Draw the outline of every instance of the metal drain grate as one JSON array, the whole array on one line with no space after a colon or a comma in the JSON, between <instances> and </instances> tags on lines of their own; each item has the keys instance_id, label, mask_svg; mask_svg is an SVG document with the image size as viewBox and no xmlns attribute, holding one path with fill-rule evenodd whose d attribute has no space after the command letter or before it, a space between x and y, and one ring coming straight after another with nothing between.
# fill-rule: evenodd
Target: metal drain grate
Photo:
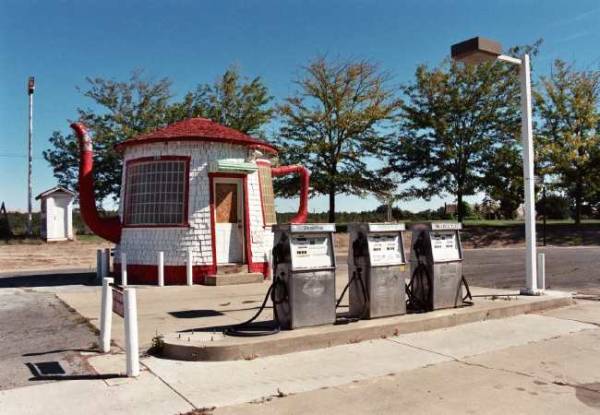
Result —
<instances>
[{"instance_id":1,"label":"metal drain grate","mask_svg":"<svg viewBox=\"0 0 600 415\"><path fill-rule=\"evenodd\" d=\"M48 361L50 362L45 362L31 363L30 365L34 368L38 375L45 376L63 375L66 373L59 361Z\"/></svg>"}]
</instances>

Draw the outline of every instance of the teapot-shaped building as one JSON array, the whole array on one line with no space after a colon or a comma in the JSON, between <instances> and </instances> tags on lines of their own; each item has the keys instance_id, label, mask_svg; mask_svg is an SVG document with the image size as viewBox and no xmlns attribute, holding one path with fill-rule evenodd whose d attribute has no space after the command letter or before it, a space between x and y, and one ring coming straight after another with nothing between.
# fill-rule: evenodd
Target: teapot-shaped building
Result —
<instances>
[{"instance_id":1,"label":"teapot-shaped building","mask_svg":"<svg viewBox=\"0 0 600 415\"><path fill-rule=\"evenodd\" d=\"M79 123L71 125L79 139L81 154L79 177L80 206L83 219L94 233L117 244L115 251L115 271L120 269L121 253L127 253L128 283L156 283L158 272L157 256L162 252L164 256L164 276L166 284L182 284L186 282L186 261L189 248L192 252L193 283L205 283L209 276L216 276L221 269L241 269L248 273L260 273L266 277L269 272L269 255L273 242L271 226L276 223L272 176L298 172L301 180L300 208L291 223L306 222L309 173L303 166L272 167L271 161L278 151L270 144L204 118L191 118L119 143L116 148L123 154L123 166L119 213L117 217L101 217L96 209L93 187L93 158L92 141L84 126Z\"/></svg>"}]
</instances>

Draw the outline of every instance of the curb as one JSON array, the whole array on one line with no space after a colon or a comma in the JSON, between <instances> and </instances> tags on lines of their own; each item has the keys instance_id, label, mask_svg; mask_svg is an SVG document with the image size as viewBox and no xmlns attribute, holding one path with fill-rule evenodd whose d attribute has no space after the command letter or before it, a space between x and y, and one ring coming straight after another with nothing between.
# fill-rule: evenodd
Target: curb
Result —
<instances>
[{"instance_id":1,"label":"curb","mask_svg":"<svg viewBox=\"0 0 600 415\"><path fill-rule=\"evenodd\" d=\"M180 333L175 333L165 336L161 356L169 359L189 361L213 361L250 360L255 358L323 348L394 336L410 333L452 327L463 324L503 318L571 305L573 304L572 295L547 295L540 297L525 297L519 296L517 300L504 301L511 304L498 303L504 300L479 300L474 306L455 309L439 310L423 314L415 314L370 320L364 320L346 325L311 327L298 330L285 331L271 336L249 338L227 337L219 341L205 341L208 329L198 333L203 340L193 340L194 333L185 333L184 337L190 340L180 339Z\"/></svg>"}]
</instances>

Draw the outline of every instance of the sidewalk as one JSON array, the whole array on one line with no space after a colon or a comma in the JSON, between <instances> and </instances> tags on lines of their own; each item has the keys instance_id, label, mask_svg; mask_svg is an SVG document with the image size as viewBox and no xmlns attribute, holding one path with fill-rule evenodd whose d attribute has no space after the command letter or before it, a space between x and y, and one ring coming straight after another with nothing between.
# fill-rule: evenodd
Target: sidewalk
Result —
<instances>
[{"instance_id":1,"label":"sidewalk","mask_svg":"<svg viewBox=\"0 0 600 415\"><path fill-rule=\"evenodd\" d=\"M127 414L136 413L176 414L196 408L218 407L216 414L343 413L466 413L596 413L600 407L600 310L600 303L590 301L540 314L525 315L353 344L246 361L218 362L182 362L146 357L142 359L143 371L138 379L119 378L64 381L0 392L0 414ZM90 362L102 376L124 371L125 360L122 354L92 357Z\"/></svg>"}]
</instances>

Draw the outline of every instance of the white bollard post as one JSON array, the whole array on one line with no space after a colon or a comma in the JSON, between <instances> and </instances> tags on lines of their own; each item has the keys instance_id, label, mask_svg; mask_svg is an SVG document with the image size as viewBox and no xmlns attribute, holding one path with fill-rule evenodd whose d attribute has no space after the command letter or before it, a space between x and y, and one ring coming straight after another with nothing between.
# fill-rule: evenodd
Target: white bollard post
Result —
<instances>
[{"instance_id":1,"label":"white bollard post","mask_svg":"<svg viewBox=\"0 0 600 415\"><path fill-rule=\"evenodd\" d=\"M158 286L164 286L164 252L160 251L158 254Z\"/></svg>"},{"instance_id":2,"label":"white bollard post","mask_svg":"<svg viewBox=\"0 0 600 415\"><path fill-rule=\"evenodd\" d=\"M545 289L545 254L543 253L538 253L537 260L537 283L538 289L543 290Z\"/></svg>"},{"instance_id":3,"label":"white bollard post","mask_svg":"<svg viewBox=\"0 0 600 415\"><path fill-rule=\"evenodd\" d=\"M104 250L100 250L100 276L101 280L107 277L106 268L105 254Z\"/></svg>"},{"instance_id":4,"label":"white bollard post","mask_svg":"<svg viewBox=\"0 0 600 415\"><path fill-rule=\"evenodd\" d=\"M139 376L140 369L139 364L138 326L137 321L137 315L136 292L134 288L126 288L124 291L125 330L126 342L127 366L127 377L135 377Z\"/></svg>"},{"instance_id":5,"label":"white bollard post","mask_svg":"<svg viewBox=\"0 0 600 415\"><path fill-rule=\"evenodd\" d=\"M126 253L122 252L121 255L121 284L122 286L126 286L128 285L127 276L128 278L127 271L127 258Z\"/></svg>"},{"instance_id":6,"label":"white bollard post","mask_svg":"<svg viewBox=\"0 0 600 415\"><path fill-rule=\"evenodd\" d=\"M102 281L101 306L100 323L100 338L99 340L101 352L106 353L110 352L111 331L112 325L112 288L110 284L114 282L113 278L104 278Z\"/></svg>"},{"instance_id":7,"label":"white bollard post","mask_svg":"<svg viewBox=\"0 0 600 415\"><path fill-rule=\"evenodd\" d=\"M102 266L103 267L102 263L103 259L103 251L100 249L97 250L96 265L96 271L97 281L101 283L103 276Z\"/></svg>"},{"instance_id":8,"label":"white bollard post","mask_svg":"<svg viewBox=\"0 0 600 415\"><path fill-rule=\"evenodd\" d=\"M110 273L111 254L110 256L111 251L110 248L106 248L105 251L105 273L104 277L108 277Z\"/></svg>"},{"instance_id":9,"label":"white bollard post","mask_svg":"<svg viewBox=\"0 0 600 415\"><path fill-rule=\"evenodd\" d=\"M187 281L187 285L189 286L193 285L193 255L192 248L188 248L187 252L186 273Z\"/></svg>"}]
</instances>

